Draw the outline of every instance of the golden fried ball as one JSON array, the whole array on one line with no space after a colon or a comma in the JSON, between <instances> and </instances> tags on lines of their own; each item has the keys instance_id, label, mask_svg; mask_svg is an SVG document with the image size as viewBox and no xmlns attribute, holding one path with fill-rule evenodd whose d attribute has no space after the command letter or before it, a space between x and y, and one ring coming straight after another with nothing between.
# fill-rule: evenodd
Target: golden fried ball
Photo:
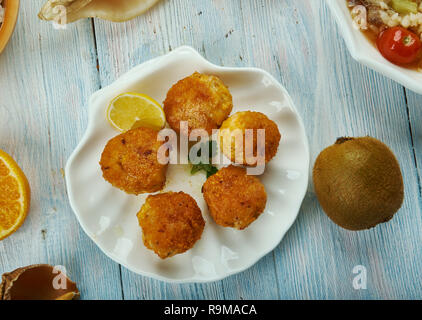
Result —
<instances>
[{"instance_id":1,"label":"golden fried ball","mask_svg":"<svg viewBox=\"0 0 422 320\"><path fill-rule=\"evenodd\" d=\"M108 142L102 154L100 163L104 179L116 187L130 194L136 194L155 192L160 190L165 186L167 166L159 163L157 155L158 150L164 142L157 140L158 132L152 129L142 127L130 130L115 137Z\"/></svg>"},{"instance_id":2,"label":"golden fried ball","mask_svg":"<svg viewBox=\"0 0 422 320\"><path fill-rule=\"evenodd\" d=\"M257 146L258 129L265 129L265 163L267 163L276 155L281 137L277 124L271 120L265 115L259 112L246 111L236 113L223 122L219 132L220 146L222 151L231 161L240 164L253 166L256 165L256 161L247 163L246 154L244 151L246 147L245 130L248 129L253 129L253 156L257 156L258 144ZM235 139L236 131L240 133L243 138L243 148L235 148L236 144Z\"/></svg>"},{"instance_id":3,"label":"golden fried ball","mask_svg":"<svg viewBox=\"0 0 422 320\"><path fill-rule=\"evenodd\" d=\"M189 134L193 129L205 129L210 135L213 129L217 129L229 115L233 107L232 97L228 89L222 81L216 76L201 74L196 72L190 76L179 81L168 91L167 96L164 102L164 111L168 122L172 129L180 133L180 121L187 121Z\"/></svg>"},{"instance_id":4,"label":"golden fried ball","mask_svg":"<svg viewBox=\"0 0 422 320\"><path fill-rule=\"evenodd\" d=\"M264 186L257 177L248 175L247 176L246 169L231 165L220 170L214 175L208 178L203 187L203 194L211 215L216 223L222 226L235 228L241 230L247 227L258 218L265 208L267 199L267 195Z\"/></svg>"},{"instance_id":5,"label":"golden fried ball","mask_svg":"<svg viewBox=\"0 0 422 320\"><path fill-rule=\"evenodd\" d=\"M165 193L148 196L145 203L137 215L141 227L143 231L143 241L145 246L155 252L160 258L164 259L185 252L193 247L195 243L199 240L202 234L205 224L201 211L196 202L191 196L183 192L174 193L174 192Z\"/></svg>"}]
</instances>

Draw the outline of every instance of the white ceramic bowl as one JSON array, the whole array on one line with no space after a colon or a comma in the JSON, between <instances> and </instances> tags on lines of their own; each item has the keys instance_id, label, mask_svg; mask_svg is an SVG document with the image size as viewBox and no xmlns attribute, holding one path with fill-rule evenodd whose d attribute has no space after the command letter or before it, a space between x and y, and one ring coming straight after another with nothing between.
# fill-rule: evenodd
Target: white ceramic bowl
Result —
<instances>
[{"instance_id":1,"label":"white ceramic bowl","mask_svg":"<svg viewBox=\"0 0 422 320\"><path fill-rule=\"evenodd\" d=\"M111 258L136 273L171 282L204 282L217 280L246 269L276 247L295 220L307 189L309 165L308 143L302 121L287 92L273 77L263 70L251 68L228 68L216 66L208 62L190 47L181 47L173 52L137 66L107 87L93 94L89 103L89 125L84 137L68 161L66 168L66 179L70 203L82 227L91 239ZM107 141L118 134L106 121L106 110L109 103L118 94L129 91L145 93L159 101L164 101L167 92L175 82L193 73L195 71L217 75L229 86L234 100L234 112L242 110L258 110L266 114L278 124L282 135L282 139L277 156L271 161L261 179L268 193L267 207L262 216L243 232L217 226L210 217L200 189L205 181L205 175L200 173L192 176L188 165L169 165L165 191L184 191L195 198L202 211L206 224L202 238L187 252L162 261L151 251L145 248L142 242L142 234L136 215L148 195L133 196L113 187L103 179L99 163L101 154Z\"/></svg>"},{"instance_id":2,"label":"white ceramic bowl","mask_svg":"<svg viewBox=\"0 0 422 320\"><path fill-rule=\"evenodd\" d=\"M417 93L422 94L422 73L415 70L404 68L393 64L384 58L375 46L358 30L353 27L352 19L347 4L346 0L325 0L335 18L348 48L353 58L359 62L388 77Z\"/></svg>"}]
</instances>

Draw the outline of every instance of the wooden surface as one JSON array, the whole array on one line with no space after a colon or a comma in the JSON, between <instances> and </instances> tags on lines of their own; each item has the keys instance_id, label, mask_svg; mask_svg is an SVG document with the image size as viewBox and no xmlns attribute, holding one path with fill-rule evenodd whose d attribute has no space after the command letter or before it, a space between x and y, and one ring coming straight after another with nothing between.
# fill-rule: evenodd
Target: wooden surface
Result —
<instances>
[{"instance_id":1,"label":"wooden surface","mask_svg":"<svg viewBox=\"0 0 422 320\"><path fill-rule=\"evenodd\" d=\"M64 265L82 292L82 299L376 299L383 298L418 299L422 298L422 215L421 186L422 164L422 97L353 61L323 0L164 0L145 15L125 23L117 24L99 20L83 20L71 25L65 30L57 30L36 17L43 0L23 0L17 26L11 42L0 57L0 148L13 155L28 176L32 189L32 207L26 222L18 232L0 243L0 272L10 271L23 265L45 263ZM320 209L311 185L296 222L278 247L247 271L215 283L183 285L167 284L134 274L107 258L82 231L68 203L62 168L83 134L87 124L87 102L90 95L100 88L109 84L136 65L163 54L181 45L191 45L212 62L226 66L255 66L269 71L287 88L304 120L310 144L312 163L321 150L335 141L337 137L371 135L387 143L399 158L405 182L405 201L402 209L391 222L363 232L352 232L341 229L332 223ZM352 271L357 264L367 267L367 290L355 290L352 284L355 275Z\"/></svg>"}]
</instances>

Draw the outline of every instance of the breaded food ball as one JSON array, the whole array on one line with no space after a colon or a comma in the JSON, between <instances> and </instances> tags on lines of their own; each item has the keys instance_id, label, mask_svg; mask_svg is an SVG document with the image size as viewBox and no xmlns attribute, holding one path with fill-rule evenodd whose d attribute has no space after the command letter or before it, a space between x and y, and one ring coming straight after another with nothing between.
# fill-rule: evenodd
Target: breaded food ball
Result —
<instances>
[{"instance_id":1,"label":"breaded food ball","mask_svg":"<svg viewBox=\"0 0 422 320\"><path fill-rule=\"evenodd\" d=\"M163 165L158 161L157 152L164 142L157 140L158 132L152 129L142 127L130 130L115 137L107 143L101 157L100 163L104 179L116 187L130 194L136 194L155 192L161 190L164 186L166 178L167 165Z\"/></svg>"},{"instance_id":2,"label":"breaded food ball","mask_svg":"<svg viewBox=\"0 0 422 320\"><path fill-rule=\"evenodd\" d=\"M143 231L143 241L145 246L149 249L153 250L160 258L164 259L185 252L193 247L194 245L201 237L205 224L201 211L196 202L191 196L183 192L174 193L174 192L165 193L148 196L145 203L137 215L141 227Z\"/></svg>"},{"instance_id":3,"label":"breaded food ball","mask_svg":"<svg viewBox=\"0 0 422 320\"><path fill-rule=\"evenodd\" d=\"M267 199L267 195L264 186L257 177L253 176L247 175L246 169L231 165L220 170L208 179L203 186L203 194L211 215L217 224L226 227L231 227L241 230L247 227L258 218L265 208Z\"/></svg>"},{"instance_id":4,"label":"breaded food ball","mask_svg":"<svg viewBox=\"0 0 422 320\"><path fill-rule=\"evenodd\" d=\"M245 136L246 129L253 129L253 141L252 148L253 152L252 156L256 157L258 149L258 129L265 129L265 163L267 163L276 155L281 137L277 124L265 115L259 112L246 111L236 113L223 122L219 132L220 147L223 153L233 162L240 164L252 166L256 165L258 161L247 161L246 146L247 140ZM236 144L235 137L238 133L241 135L243 144L236 148Z\"/></svg>"},{"instance_id":5,"label":"breaded food ball","mask_svg":"<svg viewBox=\"0 0 422 320\"><path fill-rule=\"evenodd\" d=\"M213 129L218 129L224 120L228 117L232 110L233 106L232 97L227 87L219 78L215 76L202 74L196 72L190 76L179 81L168 91L167 96L164 102L164 111L168 122L172 129L180 133L180 121L188 121L188 133L195 129L205 129L210 135Z\"/></svg>"}]
</instances>

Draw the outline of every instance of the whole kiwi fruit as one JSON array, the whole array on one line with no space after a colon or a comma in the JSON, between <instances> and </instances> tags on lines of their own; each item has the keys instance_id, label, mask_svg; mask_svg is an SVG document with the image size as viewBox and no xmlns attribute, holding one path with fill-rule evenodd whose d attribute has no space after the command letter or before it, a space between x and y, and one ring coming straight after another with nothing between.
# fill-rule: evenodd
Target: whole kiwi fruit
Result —
<instances>
[{"instance_id":1,"label":"whole kiwi fruit","mask_svg":"<svg viewBox=\"0 0 422 320\"><path fill-rule=\"evenodd\" d=\"M347 138L338 138L335 144L322 151L316 160L313 170L313 180L317 197L323 209L330 219L343 228L350 230L362 230L371 228L381 223L389 221L402 205L404 197L403 179L398 161L390 149L383 142L371 137Z\"/></svg>"}]
</instances>

